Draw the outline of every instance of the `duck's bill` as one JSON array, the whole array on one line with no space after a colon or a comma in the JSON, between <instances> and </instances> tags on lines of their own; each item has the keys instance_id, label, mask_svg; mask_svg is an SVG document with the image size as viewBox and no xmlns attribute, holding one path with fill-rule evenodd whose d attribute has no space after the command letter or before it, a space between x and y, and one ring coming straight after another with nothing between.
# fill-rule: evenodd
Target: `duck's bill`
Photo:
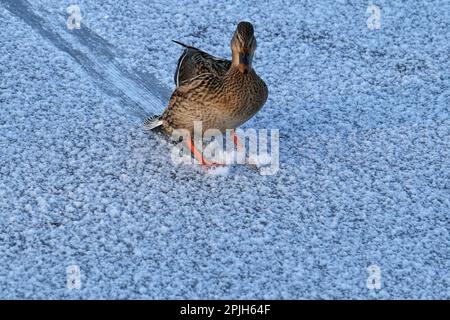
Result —
<instances>
[{"instance_id":1,"label":"duck's bill","mask_svg":"<svg viewBox=\"0 0 450 320\"><path fill-rule=\"evenodd\" d=\"M249 54L245 53L240 53L239 56L240 63L241 65L245 65L247 66L249 65L249 61L250 59Z\"/></svg>"},{"instance_id":2,"label":"duck's bill","mask_svg":"<svg viewBox=\"0 0 450 320\"><path fill-rule=\"evenodd\" d=\"M250 59L249 54L245 53L240 53L239 58L239 68L242 73L247 73L250 67Z\"/></svg>"}]
</instances>

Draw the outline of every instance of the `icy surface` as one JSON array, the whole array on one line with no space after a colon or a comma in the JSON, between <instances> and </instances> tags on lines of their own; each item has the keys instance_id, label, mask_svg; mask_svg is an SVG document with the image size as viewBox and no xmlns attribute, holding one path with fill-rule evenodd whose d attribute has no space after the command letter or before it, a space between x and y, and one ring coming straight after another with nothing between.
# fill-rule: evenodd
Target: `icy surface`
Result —
<instances>
[{"instance_id":1,"label":"icy surface","mask_svg":"<svg viewBox=\"0 0 450 320\"><path fill-rule=\"evenodd\" d=\"M48 0L18 1L0 0L0 298L191 298L266 298L270 299L329 298L385 299L390 298L450 298L450 153L450 4L448 0L424 2L376 1L381 10L381 30L367 28L367 1L248 1L235 5L228 1L115 1L77 1L82 11L82 27L96 35L91 43L83 42L88 34L64 31L66 7L74 2ZM151 111L144 103L150 81L136 74L153 75L170 92L173 88L172 77L181 48L169 41L175 38L220 56L229 57L229 40L237 22L245 18L255 23L258 48L253 66L269 85L270 97L263 110L243 127L280 129L280 171L274 176L262 176L252 166L233 166L211 175L192 165L174 166L170 160L171 144L159 135L142 132L142 110ZM66 288L66 267L73 265L80 266L81 290ZM381 269L381 290L367 289L368 266L376 264ZM30 11L15 11L9 7L12 1ZM158 99L168 101L162 88ZM38 29L45 20L50 28Z\"/></svg>"}]
</instances>

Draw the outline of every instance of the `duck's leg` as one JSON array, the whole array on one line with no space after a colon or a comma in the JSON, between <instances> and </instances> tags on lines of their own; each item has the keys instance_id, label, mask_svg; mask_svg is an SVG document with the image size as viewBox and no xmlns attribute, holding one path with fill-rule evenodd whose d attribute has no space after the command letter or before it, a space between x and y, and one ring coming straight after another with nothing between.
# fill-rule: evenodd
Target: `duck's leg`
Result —
<instances>
[{"instance_id":1,"label":"duck's leg","mask_svg":"<svg viewBox=\"0 0 450 320\"><path fill-rule=\"evenodd\" d=\"M230 131L230 136L233 140L233 142L235 145L238 152L242 151L244 148L244 147L239 140L238 136L235 134L235 130L233 129L231 130Z\"/></svg>"},{"instance_id":2,"label":"duck's leg","mask_svg":"<svg viewBox=\"0 0 450 320\"><path fill-rule=\"evenodd\" d=\"M201 152L196 149L195 144L194 144L192 139L188 139L186 142L187 145L196 159L199 161L202 166L211 167L215 166L219 166L223 165L223 164L206 160L203 156Z\"/></svg>"}]
</instances>

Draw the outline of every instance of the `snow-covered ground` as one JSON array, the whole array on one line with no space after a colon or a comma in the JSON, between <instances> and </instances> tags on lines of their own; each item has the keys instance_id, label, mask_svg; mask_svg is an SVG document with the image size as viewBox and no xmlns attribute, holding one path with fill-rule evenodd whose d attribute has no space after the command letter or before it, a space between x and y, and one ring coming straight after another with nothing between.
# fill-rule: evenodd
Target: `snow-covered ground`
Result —
<instances>
[{"instance_id":1,"label":"snow-covered ground","mask_svg":"<svg viewBox=\"0 0 450 320\"><path fill-rule=\"evenodd\" d=\"M0 0L0 298L190 298L265 298L269 299L328 298L384 299L389 298L450 298L450 1L373 1L381 10L381 29L368 28L368 1L244 1L237 4L223 0L94 1ZM254 66L270 87L268 104L243 128L280 129L280 171L275 175L263 176L250 166L232 166L226 175L211 175L194 166L171 164L171 144L157 134L143 133L142 122L146 113L161 112L173 87L172 78L181 49L169 40L178 39L220 56L229 57L230 38L239 20L249 20L255 24L258 46ZM78 4L82 13L81 30L68 31L66 25L68 5ZM81 289L68 289L66 267L77 264L81 274ZM381 289L367 288L368 266L378 265L381 277Z\"/></svg>"}]
</instances>

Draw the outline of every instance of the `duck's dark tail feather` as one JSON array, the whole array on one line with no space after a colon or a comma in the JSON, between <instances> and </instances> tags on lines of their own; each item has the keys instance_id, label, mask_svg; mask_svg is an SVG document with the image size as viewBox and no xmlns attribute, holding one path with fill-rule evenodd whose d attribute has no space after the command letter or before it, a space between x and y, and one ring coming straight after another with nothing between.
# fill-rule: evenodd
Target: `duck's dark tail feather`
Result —
<instances>
[{"instance_id":1,"label":"duck's dark tail feather","mask_svg":"<svg viewBox=\"0 0 450 320\"><path fill-rule=\"evenodd\" d=\"M162 126L162 120L161 116L157 115L153 115L155 116L149 116L144 122L144 129L147 131L151 131L161 126Z\"/></svg>"}]
</instances>

